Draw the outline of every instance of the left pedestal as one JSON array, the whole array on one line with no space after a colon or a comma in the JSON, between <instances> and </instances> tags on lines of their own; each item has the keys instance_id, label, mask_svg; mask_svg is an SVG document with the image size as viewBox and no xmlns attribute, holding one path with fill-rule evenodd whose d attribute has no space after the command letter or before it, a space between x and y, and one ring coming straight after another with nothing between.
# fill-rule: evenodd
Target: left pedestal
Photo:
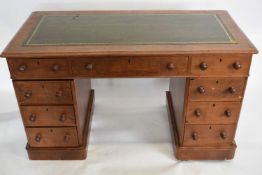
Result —
<instances>
[{"instance_id":1,"label":"left pedestal","mask_svg":"<svg viewBox=\"0 0 262 175\"><path fill-rule=\"evenodd\" d=\"M26 134L28 139L28 143L26 147L30 160L81 160L86 158L89 132L93 108L94 96L94 90L91 89L91 84L90 79L71 79L69 80L31 80L27 81L21 80L14 80L13 83L20 109L21 114L25 128Z\"/></svg>"}]
</instances>

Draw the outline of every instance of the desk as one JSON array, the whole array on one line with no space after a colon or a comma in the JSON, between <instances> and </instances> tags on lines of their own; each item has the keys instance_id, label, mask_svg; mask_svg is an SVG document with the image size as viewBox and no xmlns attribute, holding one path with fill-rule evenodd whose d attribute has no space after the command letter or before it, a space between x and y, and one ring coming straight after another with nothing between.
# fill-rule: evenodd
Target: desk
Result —
<instances>
[{"instance_id":1,"label":"desk","mask_svg":"<svg viewBox=\"0 0 262 175\"><path fill-rule=\"evenodd\" d=\"M7 58L9 68L25 129L28 140L26 148L30 159L35 160L64 160L85 159L94 101L94 91L91 87L91 78L105 78L126 77L130 78L149 77L170 77L170 87L166 94L170 125L173 141L173 145L176 158L182 160L216 160L233 159L236 147L234 138L250 67L252 56L257 50L238 27L226 11L73 11L63 12L48 12L34 12L28 19L3 52L1 56Z\"/></svg>"}]
</instances>

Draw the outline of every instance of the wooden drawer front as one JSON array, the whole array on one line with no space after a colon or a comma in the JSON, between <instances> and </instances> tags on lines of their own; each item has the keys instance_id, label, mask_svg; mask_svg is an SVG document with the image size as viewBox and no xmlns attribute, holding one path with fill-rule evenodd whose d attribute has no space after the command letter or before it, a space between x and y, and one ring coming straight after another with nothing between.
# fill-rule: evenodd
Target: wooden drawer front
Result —
<instances>
[{"instance_id":1,"label":"wooden drawer front","mask_svg":"<svg viewBox=\"0 0 262 175\"><path fill-rule=\"evenodd\" d=\"M193 101L241 101L243 97L243 94L246 82L246 78L190 78L189 87L189 99Z\"/></svg>"},{"instance_id":2,"label":"wooden drawer front","mask_svg":"<svg viewBox=\"0 0 262 175\"><path fill-rule=\"evenodd\" d=\"M67 147L78 146L77 133L76 128L74 127L62 127L60 128L26 128L27 135L30 147Z\"/></svg>"},{"instance_id":3,"label":"wooden drawer front","mask_svg":"<svg viewBox=\"0 0 262 175\"><path fill-rule=\"evenodd\" d=\"M16 93L18 100L21 105L30 104L67 104L72 103L72 97L71 90L70 81L14 81L14 85Z\"/></svg>"},{"instance_id":4,"label":"wooden drawer front","mask_svg":"<svg viewBox=\"0 0 262 175\"><path fill-rule=\"evenodd\" d=\"M241 102L189 102L188 104L186 116L186 123L203 124L232 124L237 123L240 111L241 106Z\"/></svg>"},{"instance_id":5,"label":"wooden drawer front","mask_svg":"<svg viewBox=\"0 0 262 175\"><path fill-rule=\"evenodd\" d=\"M184 146L211 146L228 145L232 144L234 139L236 127L236 125L185 125Z\"/></svg>"},{"instance_id":6,"label":"wooden drawer front","mask_svg":"<svg viewBox=\"0 0 262 175\"><path fill-rule=\"evenodd\" d=\"M34 78L50 78L63 77L70 76L71 72L68 59L28 59L22 58L24 59L10 58L12 59L8 59L8 63L12 78L18 79L21 78L33 79Z\"/></svg>"},{"instance_id":7,"label":"wooden drawer front","mask_svg":"<svg viewBox=\"0 0 262 175\"><path fill-rule=\"evenodd\" d=\"M175 57L117 57L89 58L75 59L71 59L72 63L73 74L77 76L100 77L136 77L159 76L164 76L183 75L187 75L187 70L188 56L177 56Z\"/></svg>"},{"instance_id":8,"label":"wooden drawer front","mask_svg":"<svg viewBox=\"0 0 262 175\"><path fill-rule=\"evenodd\" d=\"M251 55L237 56L239 55L227 55L223 56L219 55L201 55L197 56L192 56L191 67L191 74L198 75L207 75L205 76L214 75L223 75L240 76L240 75L244 76L248 75L251 61Z\"/></svg>"},{"instance_id":9,"label":"wooden drawer front","mask_svg":"<svg viewBox=\"0 0 262 175\"><path fill-rule=\"evenodd\" d=\"M25 126L75 126L75 119L74 110L72 106L21 106L20 108L23 119Z\"/></svg>"}]
</instances>

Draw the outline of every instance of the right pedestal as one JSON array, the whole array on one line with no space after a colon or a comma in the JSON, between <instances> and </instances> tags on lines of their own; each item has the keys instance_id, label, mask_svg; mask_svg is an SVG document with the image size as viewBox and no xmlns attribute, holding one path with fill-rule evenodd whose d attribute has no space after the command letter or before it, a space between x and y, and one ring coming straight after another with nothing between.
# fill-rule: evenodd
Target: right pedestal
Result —
<instances>
[{"instance_id":1,"label":"right pedestal","mask_svg":"<svg viewBox=\"0 0 262 175\"><path fill-rule=\"evenodd\" d=\"M172 138L172 144L174 152L176 158L180 160L219 160L232 159L234 156L236 145L233 141L233 145L223 146L219 146L215 147L209 146L203 146L191 147L181 146L179 143L179 139L178 135L177 130L173 108L170 92L168 91L166 92L167 102L167 106L169 121Z\"/></svg>"},{"instance_id":2,"label":"right pedestal","mask_svg":"<svg viewBox=\"0 0 262 175\"><path fill-rule=\"evenodd\" d=\"M245 77L237 77L233 78L225 77L202 77L200 78L171 78L170 83L170 90L166 92L170 125L173 139L173 145L176 158L180 160L217 160L232 159L234 156L236 145L234 140L245 87L247 78Z\"/></svg>"}]
</instances>

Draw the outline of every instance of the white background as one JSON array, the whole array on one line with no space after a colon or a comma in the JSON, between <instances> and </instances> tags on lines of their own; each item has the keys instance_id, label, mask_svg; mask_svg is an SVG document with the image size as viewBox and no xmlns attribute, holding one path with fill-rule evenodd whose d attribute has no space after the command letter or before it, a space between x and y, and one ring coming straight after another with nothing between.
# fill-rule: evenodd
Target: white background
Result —
<instances>
[{"instance_id":1,"label":"white background","mask_svg":"<svg viewBox=\"0 0 262 175\"><path fill-rule=\"evenodd\" d=\"M29 161L25 149L26 139L7 66L5 59L0 59L0 175L23 174L41 174L45 175L54 174L88 174L92 175L103 174L151 174L250 174L262 174L262 138L261 134L262 110L261 104L262 90L261 72L262 64L262 59L260 55L254 55L250 72L250 77L247 86L236 137L238 146L234 160L229 161L178 161L174 158L170 142L170 136L165 105L165 92L168 88L168 79L98 79L92 81L92 85L96 92L96 99L88 153L88 158L83 161ZM256 46L258 50L262 50L262 26L261 22L262 12L261 8L262 4L260 0L218 0L183 0L179 1L173 0L107 0L103 1L91 0L7 0L0 0L0 49L2 51L32 11L41 10L155 10L190 10L203 9L228 10L233 18Z\"/></svg>"}]
</instances>

